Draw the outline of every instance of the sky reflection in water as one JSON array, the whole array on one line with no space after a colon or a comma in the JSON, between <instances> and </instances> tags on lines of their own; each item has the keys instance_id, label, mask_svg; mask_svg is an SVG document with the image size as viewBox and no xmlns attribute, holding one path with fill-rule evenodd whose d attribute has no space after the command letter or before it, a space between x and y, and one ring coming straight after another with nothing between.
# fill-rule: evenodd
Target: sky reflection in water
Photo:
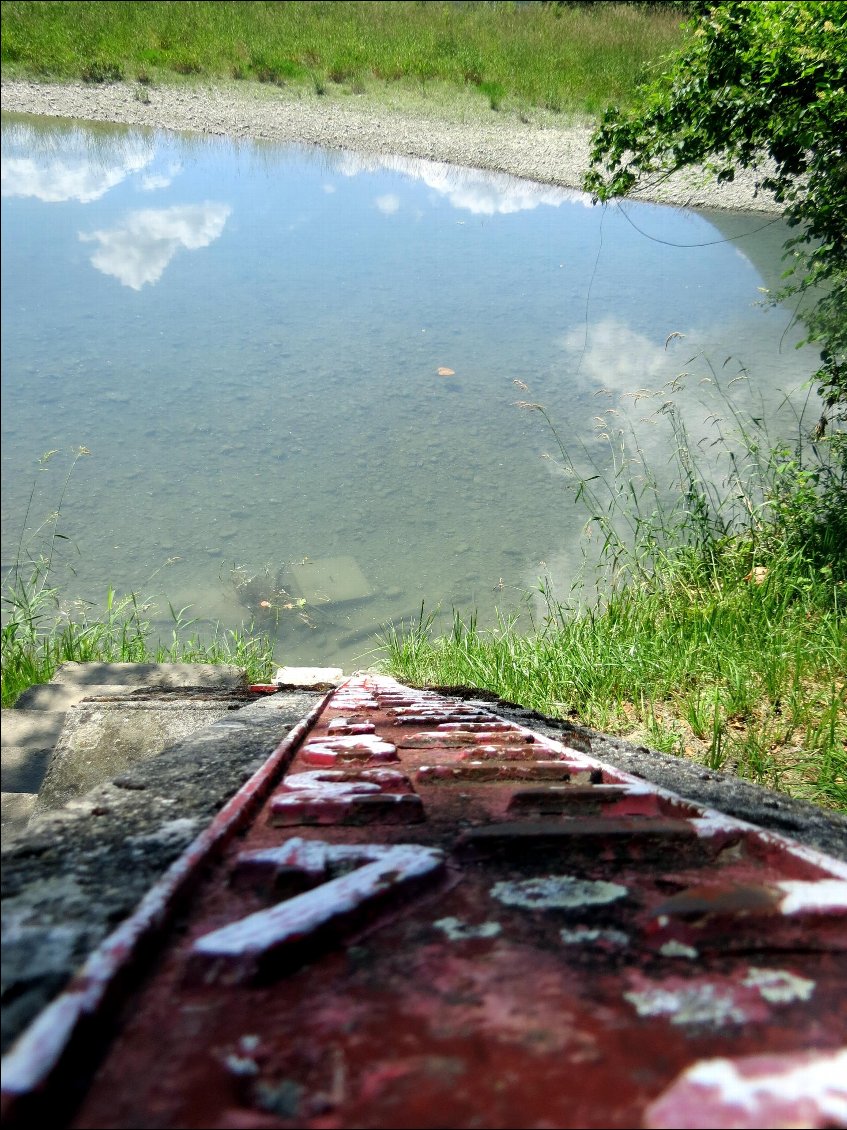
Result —
<instances>
[{"instance_id":1,"label":"sky reflection in water","mask_svg":"<svg viewBox=\"0 0 847 1130\"><path fill-rule=\"evenodd\" d=\"M579 469L608 465L609 445L632 429L656 474L665 474L672 440L662 405L672 398L708 460L713 413L728 414L715 395L715 374L731 386L734 402L771 418L783 431L796 428L781 391L795 388L815 368L815 352L793 349L802 332L786 311L758 308L759 288L778 283L784 226L757 215L707 214L626 204L642 235L618 209L593 208L583 194L441 164L4 116L3 139L3 563L14 561L33 478L38 479L30 526L55 508L72 449L84 444L93 454L77 465L63 507L69 594L102 601L107 586L162 594L197 617L233 626L255 614L272 628L278 612L281 660L362 665L375 627L438 605L479 610L481 623L518 606L543 576L564 596L580 566L584 511L575 506L553 459L555 447L539 416L515 408L516 399L545 404ZM35 476L37 458L59 448L52 471ZM295 606L300 593L311 598L307 624Z\"/></svg>"}]
</instances>

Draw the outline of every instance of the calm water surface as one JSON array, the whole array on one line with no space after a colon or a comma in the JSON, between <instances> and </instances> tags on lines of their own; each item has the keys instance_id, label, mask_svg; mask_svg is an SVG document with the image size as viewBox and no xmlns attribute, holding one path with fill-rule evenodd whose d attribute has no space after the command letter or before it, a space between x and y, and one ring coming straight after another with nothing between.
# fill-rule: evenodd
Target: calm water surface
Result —
<instances>
[{"instance_id":1,"label":"calm water surface","mask_svg":"<svg viewBox=\"0 0 847 1130\"><path fill-rule=\"evenodd\" d=\"M732 397L788 430L794 426L782 395L815 369L816 353L793 348L801 333L786 310L760 308L760 288L777 284L785 226L756 215L709 214L632 204L603 211L578 193L426 162L4 116L2 185L3 563L14 562L31 491L30 530L56 508L73 451L86 446L65 494L61 516L63 585L68 596L102 602L108 586L150 594L227 628L256 618L279 635L278 659L362 664L381 623L416 616L421 605L477 609L482 623L514 607L546 576L564 596L581 562L580 537L587 515L573 503L548 453L555 449L539 415L516 408L516 399L545 404L580 468L608 459L608 437L633 428L655 468L666 467L672 439L658 408L672 396L694 437L708 439L710 413L721 412L708 362L727 385L743 364L749 377L730 386ZM45 472L37 472L39 455L57 449Z\"/></svg>"}]
</instances>

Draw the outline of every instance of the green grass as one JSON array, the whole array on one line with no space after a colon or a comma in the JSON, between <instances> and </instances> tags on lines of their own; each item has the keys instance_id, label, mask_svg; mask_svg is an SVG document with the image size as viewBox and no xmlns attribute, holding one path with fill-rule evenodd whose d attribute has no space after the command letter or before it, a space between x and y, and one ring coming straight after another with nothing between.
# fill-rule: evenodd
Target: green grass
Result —
<instances>
[{"instance_id":1,"label":"green grass","mask_svg":"<svg viewBox=\"0 0 847 1130\"><path fill-rule=\"evenodd\" d=\"M352 94L403 82L423 88L432 83L479 92L492 111L533 107L595 115L611 102L626 104L636 83L682 40L680 13L670 5L598 4L594 6L530 5L353 0L324 2L197 2L80 0L40 3L29 0L3 0L2 76L59 80L165 82L188 79L246 79L320 93L339 87Z\"/></svg>"},{"instance_id":2,"label":"green grass","mask_svg":"<svg viewBox=\"0 0 847 1130\"><path fill-rule=\"evenodd\" d=\"M847 810L847 619L847 452L842 435L832 448L799 440L795 448L776 447L753 423L737 417L735 444L723 438L727 478L719 489L698 464L698 449L689 443L678 417L673 422L677 440L676 493L669 496L644 466L642 452L613 451L612 470L579 477L564 445L559 443L561 463L602 540L597 586L601 596L586 602L557 600L542 581L543 611L501 620L494 629L480 630L473 614L455 612L451 633L435 634L435 612L384 632L384 668L400 680L419 685L473 685L549 715L578 718L581 722L823 804ZM519 404L541 414L560 441L543 405Z\"/></svg>"},{"instance_id":3,"label":"green grass","mask_svg":"<svg viewBox=\"0 0 847 1130\"><path fill-rule=\"evenodd\" d=\"M62 552L71 539L60 531L62 505L77 461L89 453L82 447L75 453L63 482L55 511L34 531L27 530L30 516L28 508L14 563L0 586L2 597L2 707L10 707L28 686L49 681L60 664L67 662L164 662L232 664L245 669L249 683L268 682L274 669L273 645L269 639L248 629L214 630L209 637L201 635L185 609L177 610L169 605L172 627L164 639L151 620L157 610L155 602L134 592L119 596L109 587L102 607L67 598L68 584L62 582ZM55 452L41 457L39 471L46 471Z\"/></svg>"}]
</instances>

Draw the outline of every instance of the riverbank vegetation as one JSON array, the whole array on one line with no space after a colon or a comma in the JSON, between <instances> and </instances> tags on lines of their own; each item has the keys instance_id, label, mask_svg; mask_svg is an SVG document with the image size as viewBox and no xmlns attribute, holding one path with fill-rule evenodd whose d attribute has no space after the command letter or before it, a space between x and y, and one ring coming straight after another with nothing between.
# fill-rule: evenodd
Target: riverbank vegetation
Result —
<instances>
[{"instance_id":1,"label":"riverbank vegetation","mask_svg":"<svg viewBox=\"0 0 847 1130\"><path fill-rule=\"evenodd\" d=\"M583 588L564 598L542 580L527 622L503 619L493 630L479 627L471 610L456 612L452 632L438 636L433 613L384 631L383 666L405 682L485 687L509 700L581 722L847 811L847 627L847 443L844 436L847 221L843 167L847 6L843 3L693 4L700 14L677 57L641 95L636 82L683 42L677 5L602 4L268 3L27 2L3 0L3 76L138 82L248 80L289 88L292 94L349 96L407 85L424 94L438 86L477 98L488 112L533 107L590 116L612 102L620 108L605 118L596 140L597 170L587 186L600 198L626 193L637 176L663 176L668 168L713 158L725 179L764 150L776 161L775 185L800 238L791 249L795 293L806 298L824 284L809 327L822 352L823 417L803 422L790 442L777 442L739 415L721 441L725 470L717 474L674 416L677 466L661 483L636 451L617 445L594 475L581 474L546 407L523 398L519 404L551 432L563 483L574 489L603 551L587 564ZM44 550L26 545L4 584L3 703L66 659L181 659L242 663L254 679L267 678L272 658L267 640L229 632L204 645L177 611L171 641L154 639L147 602L109 593L103 609L69 606L55 581L54 550L62 531L53 523Z\"/></svg>"},{"instance_id":2,"label":"riverbank vegetation","mask_svg":"<svg viewBox=\"0 0 847 1130\"><path fill-rule=\"evenodd\" d=\"M517 406L538 416L552 436L563 489L571 489L586 509L585 571L567 599L560 599L543 577L524 617L501 620L495 628L479 628L474 616L455 611L452 633L435 634L435 610L384 632L385 668L402 681L418 685L477 686L548 715L570 717L592 727L826 805L847 810L847 620L847 522L845 465L799 421L794 443L775 445L757 421L736 415L714 443L699 446L690 441L680 416L666 403L674 436L675 464L668 472L649 467L633 436L608 435L609 461L581 475L573 463L571 439L565 441L543 405L521 400ZM716 476L716 451L723 468Z\"/></svg>"},{"instance_id":3,"label":"riverbank vegetation","mask_svg":"<svg viewBox=\"0 0 847 1130\"><path fill-rule=\"evenodd\" d=\"M847 811L847 713L845 709L847 561L847 202L843 141L847 131L847 3L794 0L781 4L699 3L683 48L637 96L631 109L610 108L596 133L587 189L602 201L625 195L641 182L709 161L720 179L731 180L736 167L755 167L798 233L786 246L787 284L774 299L815 297L803 320L822 357L816 379L825 409L816 422L808 421L792 445L773 443L755 420L735 419L735 435L718 437L728 468L722 482L699 464L699 451L675 418L677 466L670 485L677 495L663 494L638 452L582 477L543 404L521 403L542 415L557 441L560 462L604 540L595 603L561 602L550 593L540 627L522 635L510 621L487 633L457 615L451 635L433 639L428 618L386 636L389 669L408 681L480 685L541 711L572 714L591 724Z\"/></svg>"},{"instance_id":4,"label":"riverbank vegetation","mask_svg":"<svg viewBox=\"0 0 847 1130\"><path fill-rule=\"evenodd\" d=\"M249 682L267 682L273 674L273 643L265 636L247 629L213 630L204 636L185 609L177 610L168 604L170 623L167 633L153 623L158 610L155 600L133 592L120 594L108 587L102 606L71 598L72 582L68 575L67 558L73 547L71 536L63 531L62 506L77 462L90 453L81 447L73 455L58 492L56 509L33 529L30 524L31 512L28 508L14 559L2 579L2 659L0 663L3 708L11 706L28 686L49 681L63 662L166 662L232 664L244 669ZM60 453L53 451L41 456L35 476L49 472L52 459ZM35 483L30 496L30 508L35 494Z\"/></svg>"},{"instance_id":5,"label":"riverbank vegetation","mask_svg":"<svg viewBox=\"0 0 847 1130\"><path fill-rule=\"evenodd\" d=\"M4 78L31 77L48 80L127 81L143 84L191 80L251 80L310 93L373 93L402 83L422 93L437 83L481 97L491 109L541 107L551 111L595 115L611 102L627 104L638 81L680 40L680 4L604 4L414 3L403 0L332 0L328 2L263 2L232 0L210 3L161 0L79 0L38 3L27 0L3 0L2 68Z\"/></svg>"}]
</instances>

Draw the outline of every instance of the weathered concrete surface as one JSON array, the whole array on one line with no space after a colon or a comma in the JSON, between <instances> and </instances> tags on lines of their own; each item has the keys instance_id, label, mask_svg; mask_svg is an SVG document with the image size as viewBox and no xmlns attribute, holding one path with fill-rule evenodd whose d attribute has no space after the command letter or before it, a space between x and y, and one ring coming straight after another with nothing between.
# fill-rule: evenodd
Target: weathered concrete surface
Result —
<instances>
[{"instance_id":1,"label":"weathered concrete surface","mask_svg":"<svg viewBox=\"0 0 847 1130\"><path fill-rule=\"evenodd\" d=\"M2 824L2 840L4 845L9 838L22 832L26 827L34 809L37 798L37 793L20 791L1 791L0 796L0 824Z\"/></svg>"},{"instance_id":2,"label":"weathered concrete surface","mask_svg":"<svg viewBox=\"0 0 847 1130\"><path fill-rule=\"evenodd\" d=\"M40 788L36 813L59 808L72 798L81 796L92 788L121 774L138 762L149 759L227 714L245 705L247 692L189 692L186 688L155 692L141 691L129 696L109 696L83 702L69 710Z\"/></svg>"},{"instance_id":3,"label":"weathered concrete surface","mask_svg":"<svg viewBox=\"0 0 847 1130\"><path fill-rule=\"evenodd\" d=\"M231 713L151 760L137 764L126 773L55 812L35 817L21 835L2 845L2 1044L4 1049L62 987L84 958L134 907L157 878L322 696L307 692L282 692Z\"/></svg>"},{"instance_id":4,"label":"weathered concrete surface","mask_svg":"<svg viewBox=\"0 0 847 1130\"><path fill-rule=\"evenodd\" d=\"M38 794L69 712L84 699L126 695L135 690L157 688L161 693L179 688L202 687L209 690L232 691L245 688L246 678L241 667L204 664L66 663L59 668L51 682L30 687L19 697L13 709L2 712L2 790L9 793ZM84 744L90 749L90 756L83 757L82 769L60 771L52 788L53 798L45 798L43 807L52 807L107 778L113 770L110 766L110 752L126 747L126 765L137 759L137 750L146 748L153 754L211 720L203 716L191 726L177 721L167 727L148 727L149 733L141 741L122 734L116 745L104 736L106 752L103 757L95 753L96 737L92 733ZM26 824L26 813L32 809L31 802L8 800L3 807L2 827L5 838L19 833ZM103 768L96 772L99 760L105 760Z\"/></svg>"}]
</instances>

